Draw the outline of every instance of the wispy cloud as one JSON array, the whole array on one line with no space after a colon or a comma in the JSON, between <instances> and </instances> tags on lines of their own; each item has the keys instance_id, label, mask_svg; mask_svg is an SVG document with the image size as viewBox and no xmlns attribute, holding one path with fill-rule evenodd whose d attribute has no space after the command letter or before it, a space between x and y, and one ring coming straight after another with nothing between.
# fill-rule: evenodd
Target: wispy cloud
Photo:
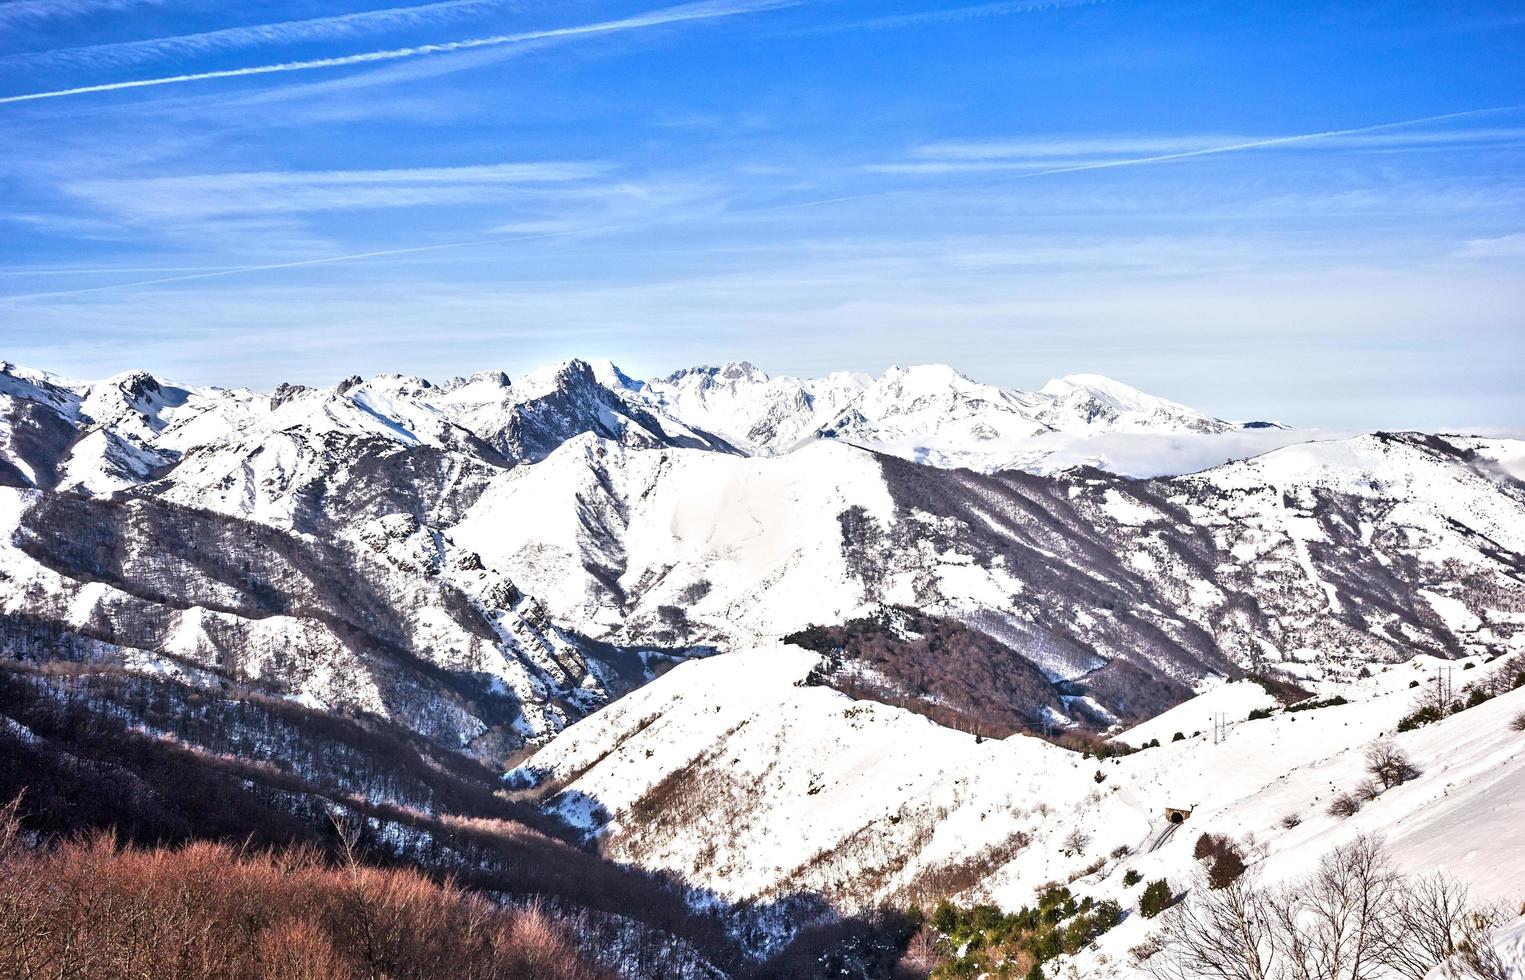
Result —
<instances>
[{"instance_id":1,"label":"wispy cloud","mask_svg":"<svg viewBox=\"0 0 1525 980\"><path fill-rule=\"evenodd\" d=\"M351 38L385 30L414 27L478 13L494 7L519 6L506 0L444 0L434 3L237 27L175 36L27 52L0 58L0 64L37 66L122 67L161 59L200 55L264 45L297 43Z\"/></svg>"},{"instance_id":2,"label":"wispy cloud","mask_svg":"<svg viewBox=\"0 0 1525 980\"><path fill-rule=\"evenodd\" d=\"M1525 110L1525 103L1461 111L1358 127L1238 141L1130 156L1116 156L1070 163L1061 166L1043 165L1036 169L1021 168L1020 172L998 174L955 184L950 187L974 187L1014 181L1101 170L1138 167L1170 162L1288 147L1304 144L1360 137L1413 127ZM918 192L925 188L893 188L793 202L756 209L760 211L785 211Z\"/></svg>"},{"instance_id":3,"label":"wispy cloud","mask_svg":"<svg viewBox=\"0 0 1525 980\"><path fill-rule=\"evenodd\" d=\"M585 162L534 162L436 168L376 170L246 172L138 178L77 179L61 186L62 191L133 224L183 223L241 215L264 215L456 204L496 199L520 192L522 188L589 180L607 173L608 165Z\"/></svg>"},{"instance_id":4,"label":"wispy cloud","mask_svg":"<svg viewBox=\"0 0 1525 980\"><path fill-rule=\"evenodd\" d=\"M513 240L525 240L549 236L529 235L506 235L464 241L327 256L282 262L220 268L194 273L92 287L0 296L0 302L15 302L107 292L128 288L173 284L258 272L295 269L376 258L410 255L476 247Z\"/></svg>"},{"instance_id":5,"label":"wispy cloud","mask_svg":"<svg viewBox=\"0 0 1525 980\"><path fill-rule=\"evenodd\" d=\"M1248 135L1201 134L1179 135L1058 136L986 141L949 141L924 144L911 149L907 160L871 165L870 169L883 172L924 173L971 171L981 169L1041 169L1058 165L1065 167L1141 156L1153 157L1259 144L1267 138ZM1399 132L1385 131L1356 131L1273 145L1392 150L1494 145L1517 145L1525 142L1525 127L1494 127Z\"/></svg>"},{"instance_id":6,"label":"wispy cloud","mask_svg":"<svg viewBox=\"0 0 1525 980\"><path fill-rule=\"evenodd\" d=\"M615 34L673 24L711 20L757 13L797 5L804 0L707 0L703 2L665 8L629 17L566 27L488 36L325 58L291 61L229 69L98 84L0 97L0 104L4 104L211 80L355 66L533 42Z\"/></svg>"},{"instance_id":7,"label":"wispy cloud","mask_svg":"<svg viewBox=\"0 0 1525 980\"><path fill-rule=\"evenodd\" d=\"M0 4L0 26L8 26L52 20L78 18L97 13L130 10L145 7L165 5L170 0L11 0Z\"/></svg>"},{"instance_id":8,"label":"wispy cloud","mask_svg":"<svg viewBox=\"0 0 1525 980\"><path fill-rule=\"evenodd\" d=\"M1078 7L1094 6L1111 2L1110 0L1039 0L997 0L997 1L926 11L853 20L807 29L797 33L824 34L856 30L885 30L973 20Z\"/></svg>"},{"instance_id":9,"label":"wispy cloud","mask_svg":"<svg viewBox=\"0 0 1525 980\"><path fill-rule=\"evenodd\" d=\"M1459 256L1467 258L1525 258L1525 233L1516 233L1498 237L1474 239L1466 243L1459 251Z\"/></svg>"}]
</instances>

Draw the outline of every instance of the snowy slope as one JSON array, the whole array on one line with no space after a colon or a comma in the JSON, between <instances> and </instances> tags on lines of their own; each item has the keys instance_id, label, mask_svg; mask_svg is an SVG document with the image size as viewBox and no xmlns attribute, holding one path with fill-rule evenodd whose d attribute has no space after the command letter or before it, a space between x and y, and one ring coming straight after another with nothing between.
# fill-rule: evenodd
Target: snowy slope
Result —
<instances>
[{"instance_id":1,"label":"snowy slope","mask_svg":"<svg viewBox=\"0 0 1525 980\"><path fill-rule=\"evenodd\" d=\"M1525 546L1525 489L1476 467L1468 450L1430 437L1368 437L1296 447L1188 477L1142 482L1095 475L1054 477L984 476L919 467L825 440L781 457L750 459L689 450L640 450L589 437L570 442L541 463L496 475L463 519L442 532L543 599L557 620L628 642L710 642L735 648L814 624L840 623L872 604L901 604L964 621L998 638L1057 678L1074 678L1119 657L1156 676L1187 684L1274 664L1311 680L1426 651L1450 656L1515 648L1525 631L1525 587L1516 574Z\"/></svg>"},{"instance_id":2,"label":"snowy slope","mask_svg":"<svg viewBox=\"0 0 1525 980\"><path fill-rule=\"evenodd\" d=\"M782 458L745 458L693 450L637 450L585 435L566 443L545 461L499 476L460 522L447 529L450 538L479 552L490 566L534 580L531 588L564 621L594 624L603 631L685 642L692 638L777 636L808 621L834 619L866 602L863 584L853 573L841 548L840 512L860 506L876 519L889 520L893 509L875 459L862 451L823 442Z\"/></svg>"},{"instance_id":3,"label":"snowy slope","mask_svg":"<svg viewBox=\"0 0 1525 980\"><path fill-rule=\"evenodd\" d=\"M552 792L546 804L589 830L612 855L681 875L703 894L769 905L817 894L845 909L928 900L952 892L1014 908L1031 903L1036 889L1056 879L1085 894L1133 905L1138 892L1121 884L1125 869L1186 884L1194 868L1193 842L1205 830L1253 840L1263 876L1269 883L1302 875L1330 848L1363 833L1384 833L1399 869L1413 873L1445 869L1464 879L1480 899L1518 899L1525 888L1517 856L1525 851L1525 740L1508 722L1525 708L1525 688L1395 739L1423 772L1417 780L1387 791L1349 820L1327 814L1328 800L1362 779L1364 746L1392 731L1415 697L1407 682L1427 675L1439 662L1421 659L1340 686L1351 704L1248 721L1236 716L1218 745L1205 734L1102 763L1023 735L981 742L895 708L797 684L815 657L792 648L766 648L686 665L570 728L509 775L515 785L538 784ZM1142 940L1151 924L1135 915L1081 960L1082 976L1129 976L1126 950ZM1221 689L1175 710L1205 720L1222 704ZM1164 807L1195 808L1182 831L1162 838ZM1476 679L1500 667L1497 661L1466 673ZM1296 813L1302 822L1288 829L1282 817Z\"/></svg>"},{"instance_id":4,"label":"snowy slope","mask_svg":"<svg viewBox=\"0 0 1525 980\"><path fill-rule=\"evenodd\" d=\"M366 712L389 718L449 747L492 757L550 734L649 677L649 668L683 652L656 655L596 644L552 624L542 607L471 553L449 546L409 516L397 514L358 526L352 543L302 538L153 499L112 503L0 487L0 640L17 658L70 657L69 649L88 650L87 659L190 678L210 686L233 681L325 710Z\"/></svg>"}]
</instances>

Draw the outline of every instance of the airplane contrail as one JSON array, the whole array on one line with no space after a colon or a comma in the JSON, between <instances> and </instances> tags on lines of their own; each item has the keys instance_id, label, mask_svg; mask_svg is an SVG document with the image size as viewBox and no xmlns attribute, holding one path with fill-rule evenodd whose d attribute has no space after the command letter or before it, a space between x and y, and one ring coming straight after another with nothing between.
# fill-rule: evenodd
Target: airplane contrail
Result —
<instances>
[{"instance_id":1,"label":"airplane contrail","mask_svg":"<svg viewBox=\"0 0 1525 980\"><path fill-rule=\"evenodd\" d=\"M489 36L347 55L107 83L0 97L0 105L88 94L211 80L359 65L542 40L615 33L677 23L716 19L794 6L804 0L743 0L739 2L704 2L670 7L630 17L567 27Z\"/></svg>"}]
</instances>

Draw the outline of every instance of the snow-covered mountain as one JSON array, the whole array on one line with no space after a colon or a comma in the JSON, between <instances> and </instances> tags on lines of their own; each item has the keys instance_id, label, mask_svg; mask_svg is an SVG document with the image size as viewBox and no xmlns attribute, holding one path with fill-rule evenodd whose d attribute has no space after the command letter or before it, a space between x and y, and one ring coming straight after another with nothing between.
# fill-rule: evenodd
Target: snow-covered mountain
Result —
<instances>
[{"instance_id":1,"label":"snow-covered mountain","mask_svg":"<svg viewBox=\"0 0 1525 980\"><path fill-rule=\"evenodd\" d=\"M1510 691L1399 737L1425 775L1339 822L1325 812L1329 797L1358 779L1364 746L1391 732L1442 664L1475 682L1513 668L1525 646L1525 442L1499 437L1296 430L1230 423L1096 376L1071 376L1028 393L984 384L939 365L800 381L737 364L639 381L607 362L570 361L514 379L493 371L439 384L403 374L263 392L185 386L137 371L90 383L0 364L0 642L28 711L95 672L103 679L86 710L200 752L270 757L260 735L166 724L162 703L239 702L238 718L280 715L318 745L326 718L422 743L472 781L509 769L502 805L572 824L609 857L663 877L755 957L844 914L947 897L1018 907L1049 881L1132 906L1124 871L1181 879L1192 866L1188 843L1158 824L1161 806L1195 806L1191 824L1242 838L1267 877L1297 875L1358 829L1383 830L1405 870L1449 865L1486 895L1505 897L1507 880L1478 842L1516 847L1525 789L1518 736L1508 730L1522 694ZM324 769L346 795L389 810L374 829L419 852L454 846L437 829L426 844L395 821L440 803L413 778L392 797L346 762ZM1150 940L1151 927L1136 916L1069 961L1079 976L1135 976L1127 950ZM1289 701L1310 692L1350 703L1282 712L1270 691ZM0 738L25 740L29 730L0 710ZM1235 723L1227 741L1200 735L1220 713ZM281 788L267 802L286 813L307 805ZM1124 758L1096 758L1122 744L1148 748ZM312 774L262 771L283 786Z\"/></svg>"},{"instance_id":2,"label":"snow-covered mountain","mask_svg":"<svg viewBox=\"0 0 1525 980\"><path fill-rule=\"evenodd\" d=\"M1131 755L1099 760L1034 738L985 739L943 728L904 709L802 684L818 657L793 647L776 646L685 665L568 730L507 776L511 785L544 787L547 806L590 833L605 852L636 865L672 874L731 903L776 910L779 920L808 915L813 895L842 910L918 905L940 896L1019 909L1053 883L1136 910L1142 880L1166 879L1180 891L1194 883L1196 841L1206 831L1239 841L1266 885L1288 882L1312 870L1326 852L1363 834L1382 835L1396 870L1416 876L1444 871L1465 883L1473 901L1499 901L1512 916L1525 894L1517 856L1525 847L1525 742L1509 721L1525 709L1525 686L1390 740L1419 774L1378 794L1349 818L1329 812L1332 799L1367 776L1366 748L1389 735L1415 699L1412 684L1429 682L1443 661L1422 657L1321 688L1329 706L1287 712L1258 684L1216 685L1145 726L1131 741L1152 746ZM1066 960L1079 977L1143 977L1133 950L1161 925L1134 912L1101 940ZM1525 661L1472 658L1460 664L1481 685L1503 671L1525 671ZM1166 819L1167 807L1190 812L1180 830ZM1220 713L1228 724L1209 733Z\"/></svg>"},{"instance_id":3,"label":"snow-covered mountain","mask_svg":"<svg viewBox=\"0 0 1525 980\"><path fill-rule=\"evenodd\" d=\"M633 380L612 363L571 360L529 373L516 381L493 370L438 385L410 376L351 377L326 390L284 385L271 394L182 386L137 370L95 384L68 382L47 374L0 363L0 465L19 472L9 483L111 492L139 484L188 456L220 455L264 473L272 486L239 489L254 504L278 507L284 480L310 481L322 475L307 451L356 438L449 451L497 467L544 459L569 439L587 433L636 448L685 448L757 456L782 455L819 440L834 440L928 464L989 472L1014 468L1046 473L1085 464L1133 476L1183 472L1329 434L1294 432L1267 424L1233 425L1099 376L1071 376L1029 393L975 382L945 365L891 369L878 379L843 372L818 379L771 377L749 363L693 368L657 380Z\"/></svg>"},{"instance_id":4,"label":"snow-covered mountain","mask_svg":"<svg viewBox=\"0 0 1525 980\"><path fill-rule=\"evenodd\" d=\"M772 455L789 451L816 435L821 428L861 397L873 380L861 375L840 372L820 379L771 377L747 361L718 367L699 367L680 371L662 379L624 385L636 399L723 436L731 443L751 454Z\"/></svg>"},{"instance_id":5,"label":"snow-covered mountain","mask_svg":"<svg viewBox=\"0 0 1525 980\"><path fill-rule=\"evenodd\" d=\"M1166 683L1273 667L1307 677L1401 659L1421 650L1445 656L1510 649L1525 633L1525 586L1518 573L1525 546L1525 488L1491 461L1519 449L1508 441L1384 435L1295 447L1189 476L1140 482L1094 473L1053 477L937 470L825 440L783 457L747 459L681 450L639 451L585 435L538 464L498 477L447 535L474 543L487 561L542 598L556 618L623 642L752 644L814 624L839 623L885 603L910 606L970 624L1002 641L1053 677L1075 681L1116 660L1127 661Z\"/></svg>"},{"instance_id":6,"label":"snow-covered mountain","mask_svg":"<svg viewBox=\"0 0 1525 980\"><path fill-rule=\"evenodd\" d=\"M725 438L729 443L753 455L778 455L819 439L831 439L941 467L965 467L988 472L1013 468L1036 470L1087 463L1109 469L1110 456L1120 456L1119 473L1151 475L1194 469L1309 438L1309 434L1291 435L1271 423L1230 424L1099 375L1076 375L1051 381L1032 393L977 382L943 364L891 368L878 378L841 372L818 379L775 378L747 362L683 370L661 380L634 382L624 376L615 388L625 397ZM1151 439L1147 461L1124 459L1132 442ZM1092 444L1100 436L1110 436L1112 445ZM1197 463L1187 446L1210 461Z\"/></svg>"},{"instance_id":7,"label":"snow-covered mountain","mask_svg":"<svg viewBox=\"0 0 1525 980\"><path fill-rule=\"evenodd\" d=\"M580 651L592 643L686 651L767 643L812 624L839 624L890 605L918 609L996 638L1016 661L1058 685L1040 696L1057 726L1136 718L1172 704L1201 679L1275 669L1311 678L1427 652L1447 657L1510 648L1524 628L1525 592L1517 574L1525 547L1517 442L1387 434L1303 443L1184 476L1136 480L1087 468L989 473L917 464L966 462L972 444L1008 452L1025 440L1091 438L1207 439L1286 430L1245 430L1099 377L1070 377L1028 394L977 383L946 367L893 369L877 380L839 374L815 383L773 378L745 363L637 382L611 364L570 361L513 381L494 371L440 385L403 375L348 379L326 390L284 385L272 394L178 386L139 372L85 385L7 366L0 376L5 411L2 478L10 485L255 522L409 574L424 575L491 619L526 594L535 631L558 630ZM519 703L553 702L588 682L591 706L638 681L641 669L602 674L586 657L540 684L505 681ZM526 678L543 669L532 655L470 616L466 631L498 647ZM111 513L140 562L162 543L130 529L138 509ZM22 613L42 602L17 590L42 588L21 575L7 586L8 608ZM461 648L423 630L398 641L422 650ZM527 725L522 737L543 738L579 711ZM168 600L216 610L176 581ZM43 604L72 629L90 616L63 617L57 588ZM56 565L81 584L101 576L69 560ZM1039 718L1036 702L1007 706L1020 717ZM12 509L32 514L37 497L23 492ZM143 643L171 652L162 629Z\"/></svg>"}]
</instances>

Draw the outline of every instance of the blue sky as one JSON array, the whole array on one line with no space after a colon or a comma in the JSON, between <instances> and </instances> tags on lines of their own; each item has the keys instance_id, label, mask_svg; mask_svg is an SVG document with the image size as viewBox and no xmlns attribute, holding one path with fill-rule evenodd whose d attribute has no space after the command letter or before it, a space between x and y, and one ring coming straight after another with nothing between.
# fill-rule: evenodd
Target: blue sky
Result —
<instances>
[{"instance_id":1,"label":"blue sky","mask_svg":"<svg viewBox=\"0 0 1525 980\"><path fill-rule=\"evenodd\" d=\"M1525 425L1525 8L1514 2L1216 3L1170 0L1032 3L941 0L717 0L679 5L591 0L458 0L388 7L345 0L3 0L0 28L0 357L78 377L142 366L184 381L265 387L395 370L439 378L494 366L513 372L568 356L608 356L636 375L745 357L779 374L882 369L893 363L948 362L983 380L1029 388L1062 373L1101 372L1218 414L1359 427Z\"/></svg>"}]
</instances>

